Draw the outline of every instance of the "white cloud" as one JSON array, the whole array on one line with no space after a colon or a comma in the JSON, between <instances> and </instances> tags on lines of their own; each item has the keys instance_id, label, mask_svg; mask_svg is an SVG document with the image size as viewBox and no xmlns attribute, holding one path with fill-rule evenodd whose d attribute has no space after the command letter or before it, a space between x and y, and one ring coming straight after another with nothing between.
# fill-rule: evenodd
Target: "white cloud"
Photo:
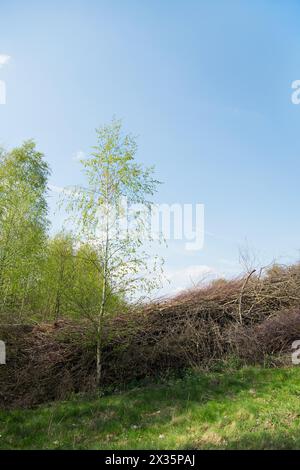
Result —
<instances>
[{"instance_id":1,"label":"white cloud","mask_svg":"<svg viewBox=\"0 0 300 470\"><path fill-rule=\"evenodd\" d=\"M73 157L73 160L78 161L79 161L86 158L86 153L81 150L80 150L76 152Z\"/></svg>"},{"instance_id":2,"label":"white cloud","mask_svg":"<svg viewBox=\"0 0 300 470\"><path fill-rule=\"evenodd\" d=\"M205 265L190 265L183 268L173 269L168 268L165 272L165 276L169 282L163 286L162 291L167 294L175 294L179 292L184 289L192 287L216 278L218 275L217 271L213 268L209 266Z\"/></svg>"},{"instance_id":3,"label":"white cloud","mask_svg":"<svg viewBox=\"0 0 300 470\"><path fill-rule=\"evenodd\" d=\"M59 194L64 193L62 194L68 195L72 195L76 194L76 189L74 186L64 187L49 184L48 187L51 191Z\"/></svg>"},{"instance_id":4,"label":"white cloud","mask_svg":"<svg viewBox=\"0 0 300 470\"><path fill-rule=\"evenodd\" d=\"M0 67L1 67L9 62L9 61L11 57L9 55L1 54L0 55Z\"/></svg>"},{"instance_id":5,"label":"white cloud","mask_svg":"<svg viewBox=\"0 0 300 470\"><path fill-rule=\"evenodd\" d=\"M198 279L198 278L208 274L214 272L213 268L206 265L191 265L186 267L178 269L169 269L168 272L169 279L171 280L175 278L182 277L190 279Z\"/></svg>"},{"instance_id":6,"label":"white cloud","mask_svg":"<svg viewBox=\"0 0 300 470\"><path fill-rule=\"evenodd\" d=\"M50 184L49 185L49 189L53 192L57 193L61 193L65 190L63 189L65 188L57 186Z\"/></svg>"}]
</instances>

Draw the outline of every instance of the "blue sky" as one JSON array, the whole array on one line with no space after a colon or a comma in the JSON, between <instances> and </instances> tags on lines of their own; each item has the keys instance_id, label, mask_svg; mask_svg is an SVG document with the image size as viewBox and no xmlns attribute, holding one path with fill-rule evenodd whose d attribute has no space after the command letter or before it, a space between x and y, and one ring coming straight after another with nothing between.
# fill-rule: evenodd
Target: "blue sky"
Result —
<instances>
[{"instance_id":1,"label":"blue sky","mask_svg":"<svg viewBox=\"0 0 300 470\"><path fill-rule=\"evenodd\" d=\"M10 56L10 60L0 68L0 79L5 81L7 89L7 104L0 106L0 143L7 148L18 145L25 139L34 138L52 166L51 185L62 186L81 182L80 166L74 157L80 151L87 154L95 141L94 128L112 119L113 114L123 119L125 129L139 136L139 162L155 165L158 178L164 182L157 197L158 202L205 203L205 246L200 252L186 252L183 242L171 242L164 252L167 274L173 282L166 290L173 291L199 279L201 273L209 271L229 277L239 271L238 259L239 247L247 245L263 265L275 259L284 262L291 262L299 258L299 203L300 107L291 103L291 83L300 77L300 4L296 1L165 0L151 1L122 0L22 1L11 0L1 2L0 54ZM54 230L59 229L61 221L53 212L56 196L54 192L49 199Z\"/></svg>"}]
</instances>

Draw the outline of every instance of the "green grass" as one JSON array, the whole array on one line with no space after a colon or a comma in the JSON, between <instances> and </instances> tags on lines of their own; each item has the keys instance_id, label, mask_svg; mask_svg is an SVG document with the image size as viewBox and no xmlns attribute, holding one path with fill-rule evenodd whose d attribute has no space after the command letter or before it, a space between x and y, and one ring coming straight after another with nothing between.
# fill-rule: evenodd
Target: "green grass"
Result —
<instances>
[{"instance_id":1,"label":"green grass","mask_svg":"<svg viewBox=\"0 0 300 470\"><path fill-rule=\"evenodd\" d=\"M267 369L252 367L234 371L207 373L190 373L182 379L173 380L166 384L153 385L95 399L79 398L69 401L56 403L31 410L0 411L0 449L184 449L300 449L300 368Z\"/></svg>"}]
</instances>

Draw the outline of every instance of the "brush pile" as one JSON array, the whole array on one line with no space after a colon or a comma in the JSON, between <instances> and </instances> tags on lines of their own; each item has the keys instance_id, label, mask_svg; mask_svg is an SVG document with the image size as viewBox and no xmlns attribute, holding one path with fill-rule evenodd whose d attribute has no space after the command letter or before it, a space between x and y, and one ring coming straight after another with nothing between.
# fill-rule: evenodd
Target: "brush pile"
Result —
<instances>
[{"instance_id":1,"label":"brush pile","mask_svg":"<svg viewBox=\"0 0 300 470\"><path fill-rule=\"evenodd\" d=\"M103 360L103 383L117 387L129 381L163 374L167 372L193 366L208 368L216 361L233 355L248 363L263 362L268 357L290 352L292 342L300 338L300 264L287 267L275 266L266 273L253 271L238 280L218 280L205 287L187 291L174 298L159 301L133 310L130 314L124 313L109 319L106 324ZM54 324L0 326L0 338L7 344L7 366L0 366L0 407L29 406L52 400L65 398L74 392L85 392L93 388L95 377L95 346L91 329L87 323L62 320Z\"/></svg>"}]
</instances>

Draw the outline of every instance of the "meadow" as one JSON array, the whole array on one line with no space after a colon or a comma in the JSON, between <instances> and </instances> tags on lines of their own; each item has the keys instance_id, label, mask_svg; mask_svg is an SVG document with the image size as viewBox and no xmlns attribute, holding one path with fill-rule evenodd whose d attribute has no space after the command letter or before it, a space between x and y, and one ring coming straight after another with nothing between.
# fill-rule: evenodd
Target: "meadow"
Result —
<instances>
[{"instance_id":1,"label":"meadow","mask_svg":"<svg viewBox=\"0 0 300 470\"><path fill-rule=\"evenodd\" d=\"M208 373L190 371L182 378L130 388L129 390L100 397L77 396L70 400L44 405L33 409L5 411L0 411L0 449L186 449L300 449L300 371L299 366L271 369L259 367L245 367L235 371L229 364L225 369Z\"/></svg>"}]
</instances>

